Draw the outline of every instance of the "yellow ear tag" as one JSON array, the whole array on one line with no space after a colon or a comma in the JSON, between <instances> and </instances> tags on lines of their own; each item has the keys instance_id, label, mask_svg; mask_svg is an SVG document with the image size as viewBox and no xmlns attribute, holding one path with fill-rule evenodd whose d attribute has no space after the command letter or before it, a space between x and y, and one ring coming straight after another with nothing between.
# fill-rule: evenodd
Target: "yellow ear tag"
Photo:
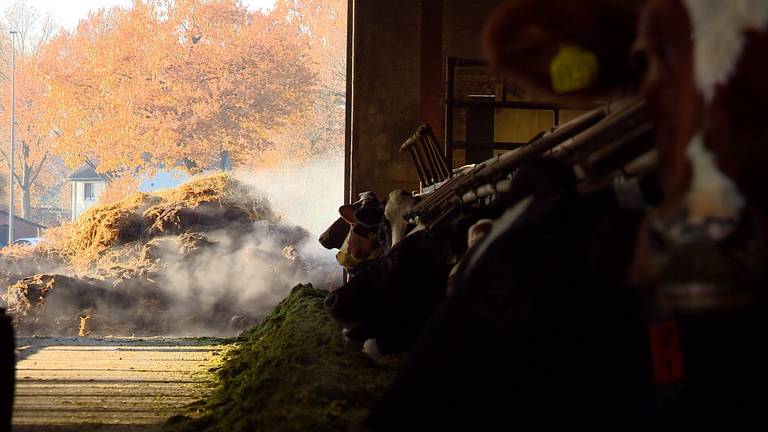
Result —
<instances>
[{"instance_id":1,"label":"yellow ear tag","mask_svg":"<svg viewBox=\"0 0 768 432\"><path fill-rule=\"evenodd\" d=\"M577 45L570 44L560 45L558 53L552 59L550 63L550 75L552 88L557 93L566 93L584 89L589 87L597 81L599 66L597 58L595 54Z\"/></svg>"}]
</instances>

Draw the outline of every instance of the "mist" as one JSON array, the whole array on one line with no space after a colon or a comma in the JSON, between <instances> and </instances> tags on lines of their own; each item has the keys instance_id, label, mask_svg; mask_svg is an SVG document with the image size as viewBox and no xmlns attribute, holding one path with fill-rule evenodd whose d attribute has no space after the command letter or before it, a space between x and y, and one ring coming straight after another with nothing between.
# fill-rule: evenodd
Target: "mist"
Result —
<instances>
[{"instance_id":1,"label":"mist","mask_svg":"<svg viewBox=\"0 0 768 432\"><path fill-rule=\"evenodd\" d=\"M287 162L275 167L256 171L248 170L235 170L235 178L264 192L275 210L288 221L301 226L317 237L334 221L338 218L338 209L344 202L344 162L342 158L321 156L309 162L297 164Z\"/></svg>"},{"instance_id":2,"label":"mist","mask_svg":"<svg viewBox=\"0 0 768 432\"><path fill-rule=\"evenodd\" d=\"M321 247L316 239L337 217L343 194L343 160L324 158L308 163L282 166L258 171L236 171L235 178L250 187L254 200L266 200L279 219L250 222L217 220L217 226L131 242L111 249L120 259L109 266L77 275L71 269L38 267L35 274L60 275L50 291L45 290L50 278L39 280L23 280L5 296L10 312L17 314L17 328L21 334L61 336L232 336L258 322L297 284L310 283L319 288L329 289L340 282L341 273L334 259L334 253ZM203 218L214 219L216 209L199 206L193 210ZM38 300L44 291L47 298Z\"/></svg>"}]
</instances>

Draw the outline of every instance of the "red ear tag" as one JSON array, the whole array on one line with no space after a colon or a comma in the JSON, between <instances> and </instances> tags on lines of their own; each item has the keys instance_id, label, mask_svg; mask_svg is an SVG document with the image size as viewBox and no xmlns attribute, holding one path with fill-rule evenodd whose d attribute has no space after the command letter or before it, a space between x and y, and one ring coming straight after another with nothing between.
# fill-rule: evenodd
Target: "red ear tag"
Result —
<instances>
[{"instance_id":1,"label":"red ear tag","mask_svg":"<svg viewBox=\"0 0 768 432\"><path fill-rule=\"evenodd\" d=\"M654 381L658 384L669 384L683 381L684 370L679 324L675 321L665 321L660 323L649 325L651 351L654 373Z\"/></svg>"}]
</instances>

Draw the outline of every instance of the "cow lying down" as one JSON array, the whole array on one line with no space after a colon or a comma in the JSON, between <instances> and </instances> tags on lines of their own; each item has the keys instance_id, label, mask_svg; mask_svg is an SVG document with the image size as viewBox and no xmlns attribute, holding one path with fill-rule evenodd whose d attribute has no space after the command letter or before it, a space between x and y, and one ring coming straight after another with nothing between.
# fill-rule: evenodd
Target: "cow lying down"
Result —
<instances>
[{"instance_id":1,"label":"cow lying down","mask_svg":"<svg viewBox=\"0 0 768 432\"><path fill-rule=\"evenodd\" d=\"M625 430L637 423L642 411L641 402L649 390L645 331L640 319L637 295L623 284L632 259L636 234L643 212L621 208L611 187L584 195L575 192L570 168L551 161L540 161L520 170L510 195L510 208L495 222L490 234L465 256L459 271L455 294L446 298L429 318L408 359L387 395L372 410L361 430L390 431L416 430L428 431L506 430L514 427L523 430L571 430L580 425L590 430ZM521 194L534 192L520 200Z\"/></svg>"}]
</instances>

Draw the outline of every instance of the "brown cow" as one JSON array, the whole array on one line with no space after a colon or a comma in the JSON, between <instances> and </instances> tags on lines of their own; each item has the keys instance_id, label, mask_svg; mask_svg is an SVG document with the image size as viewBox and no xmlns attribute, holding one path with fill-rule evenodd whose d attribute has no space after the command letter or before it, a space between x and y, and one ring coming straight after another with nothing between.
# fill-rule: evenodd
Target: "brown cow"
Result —
<instances>
[{"instance_id":1,"label":"brown cow","mask_svg":"<svg viewBox=\"0 0 768 432\"><path fill-rule=\"evenodd\" d=\"M655 121L664 202L651 212L641 233L634 273L640 285L650 288L654 317L649 328L656 383L660 385L662 411L672 405L670 412L689 427L723 427L714 420L747 423L766 402L763 390L768 383L768 354L761 344L767 327L765 289L768 278L768 193L762 190L768 182L768 111L759 105L768 97L768 0L650 0L645 3L598 0L567 2L540 0L514 0L499 8L488 22L484 39L491 62L525 90L560 100L592 100L620 93L638 91L644 96Z\"/></svg>"},{"instance_id":2,"label":"brown cow","mask_svg":"<svg viewBox=\"0 0 768 432\"><path fill-rule=\"evenodd\" d=\"M660 0L623 2L610 0L563 2L535 0L514 0L499 7L488 21L485 31L485 45L490 61L512 81L534 94L541 94L550 99L592 101L637 89L644 95L655 119L665 199L649 223L666 247L675 248L684 243L707 242L719 244L741 232L736 228L752 229L744 236L751 238L750 244L742 245L756 261L750 264L738 263L739 275L746 271L756 273L767 265L765 248L768 243L768 194L761 190L768 180L768 111L752 105L768 96L768 60L763 55L768 47L768 2L761 0L710 1L700 0ZM652 258L646 238L636 271L640 277L657 276L665 271L658 264L668 261L669 249ZM703 286L689 285L689 289L701 294ZM746 278L752 283L763 275Z\"/></svg>"}]
</instances>

